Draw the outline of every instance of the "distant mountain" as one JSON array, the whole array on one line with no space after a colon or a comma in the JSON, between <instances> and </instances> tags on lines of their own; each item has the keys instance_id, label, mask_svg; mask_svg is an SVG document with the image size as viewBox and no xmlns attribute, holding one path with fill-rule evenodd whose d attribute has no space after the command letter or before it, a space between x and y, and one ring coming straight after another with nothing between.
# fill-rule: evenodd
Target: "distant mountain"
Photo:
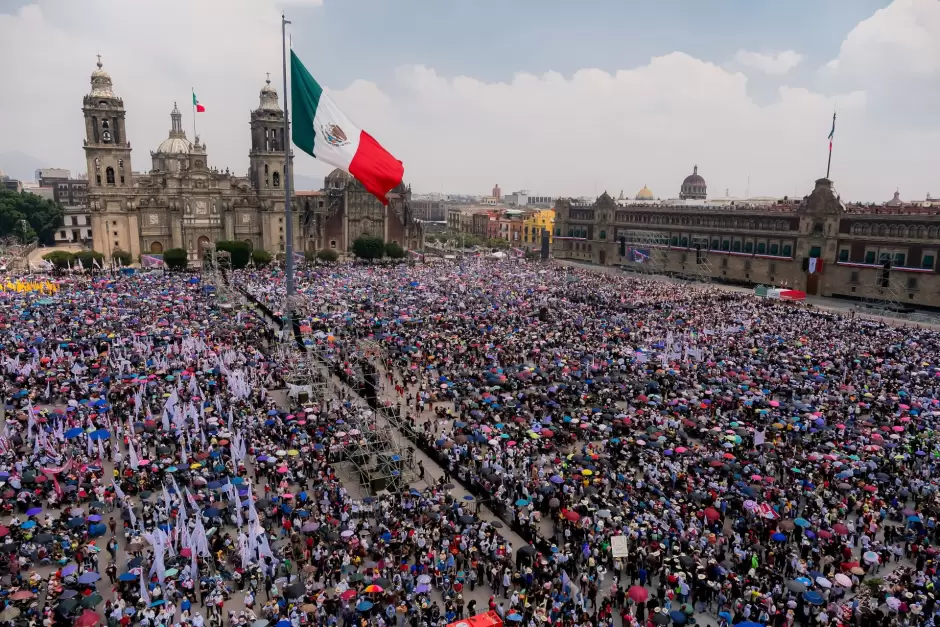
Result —
<instances>
[{"instance_id":1,"label":"distant mountain","mask_svg":"<svg viewBox=\"0 0 940 627\"><path fill-rule=\"evenodd\" d=\"M35 181L35 171L40 168L52 166L44 161L30 155L18 151L0 152L0 169L9 177L23 181Z\"/></svg>"}]
</instances>

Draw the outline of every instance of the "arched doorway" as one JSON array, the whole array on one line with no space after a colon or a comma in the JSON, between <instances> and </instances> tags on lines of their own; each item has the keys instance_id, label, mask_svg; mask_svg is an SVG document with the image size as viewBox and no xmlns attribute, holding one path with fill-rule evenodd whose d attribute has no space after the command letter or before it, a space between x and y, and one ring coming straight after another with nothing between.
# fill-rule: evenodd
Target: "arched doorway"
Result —
<instances>
[{"instance_id":1,"label":"arched doorway","mask_svg":"<svg viewBox=\"0 0 940 627\"><path fill-rule=\"evenodd\" d=\"M605 250L601 250L600 252L599 250L599 259L600 265L606 265L606 252Z\"/></svg>"},{"instance_id":2,"label":"arched doorway","mask_svg":"<svg viewBox=\"0 0 940 627\"><path fill-rule=\"evenodd\" d=\"M163 248L162 243L158 241L153 241L150 246L150 252L156 254L163 254Z\"/></svg>"},{"instance_id":3,"label":"arched doorway","mask_svg":"<svg viewBox=\"0 0 940 627\"><path fill-rule=\"evenodd\" d=\"M198 253L199 259L202 259L205 248L210 245L210 241L208 237L204 236L200 236L197 241Z\"/></svg>"}]
</instances>

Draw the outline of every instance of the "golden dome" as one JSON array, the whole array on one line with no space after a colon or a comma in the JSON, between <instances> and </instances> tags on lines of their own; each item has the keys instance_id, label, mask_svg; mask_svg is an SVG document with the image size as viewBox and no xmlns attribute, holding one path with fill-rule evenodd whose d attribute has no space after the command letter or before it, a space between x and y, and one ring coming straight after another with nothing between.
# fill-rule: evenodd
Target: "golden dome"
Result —
<instances>
[{"instance_id":1,"label":"golden dome","mask_svg":"<svg viewBox=\"0 0 940 627\"><path fill-rule=\"evenodd\" d=\"M636 200L653 200L655 197L652 191L645 185L642 189L638 191L635 197Z\"/></svg>"}]
</instances>

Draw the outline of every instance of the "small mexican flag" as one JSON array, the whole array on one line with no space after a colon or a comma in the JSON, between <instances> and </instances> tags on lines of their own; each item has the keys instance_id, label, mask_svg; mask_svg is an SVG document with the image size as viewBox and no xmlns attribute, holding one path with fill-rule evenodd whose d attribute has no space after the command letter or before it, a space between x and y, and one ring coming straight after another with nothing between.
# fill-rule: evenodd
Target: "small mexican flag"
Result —
<instances>
[{"instance_id":1,"label":"small mexican flag","mask_svg":"<svg viewBox=\"0 0 940 627\"><path fill-rule=\"evenodd\" d=\"M293 143L312 156L347 172L361 182L365 189L377 197L384 205L388 205L387 194L402 182L404 170L403 164L382 147L373 137L352 123L338 108L304 66L293 51L291 51L291 100L294 113L292 136Z\"/></svg>"},{"instance_id":2,"label":"small mexican flag","mask_svg":"<svg viewBox=\"0 0 940 627\"><path fill-rule=\"evenodd\" d=\"M206 110L204 105L200 103L195 93L193 91L192 96L192 101L196 112L205 112Z\"/></svg>"}]
</instances>

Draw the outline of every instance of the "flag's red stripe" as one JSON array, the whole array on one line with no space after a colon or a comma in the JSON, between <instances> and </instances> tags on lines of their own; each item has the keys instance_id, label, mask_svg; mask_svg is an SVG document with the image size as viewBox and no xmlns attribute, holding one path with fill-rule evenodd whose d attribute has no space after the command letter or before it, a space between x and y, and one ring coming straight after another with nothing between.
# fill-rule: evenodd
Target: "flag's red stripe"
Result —
<instances>
[{"instance_id":1,"label":"flag's red stripe","mask_svg":"<svg viewBox=\"0 0 940 627\"><path fill-rule=\"evenodd\" d=\"M830 152L832 151L832 147L833 145L832 140L830 140L829 147Z\"/></svg>"},{"instance_id":2,"label":"flag's red stripe","mask_svg":"<svg viewBox=\"0 0 940 627\"><path fill-rule=\"evenodd\" d=\"M402 182L404 170L403 164L396 159L377 142L374 138L362 130L358 149L349 166L349 173L362 183L364 187L386 205L388 204L387 193Z\"/></svg>"},{"instance_id":3,"label":"flag's red stripe","mask_svg":"<svg viewBox=\"0 0 940 627\"><path fill-rule=\"evenodd\" d=\"M205 112L205 107L201 104L196 103L196 112Z\"/></svg>"}]
</instances>

